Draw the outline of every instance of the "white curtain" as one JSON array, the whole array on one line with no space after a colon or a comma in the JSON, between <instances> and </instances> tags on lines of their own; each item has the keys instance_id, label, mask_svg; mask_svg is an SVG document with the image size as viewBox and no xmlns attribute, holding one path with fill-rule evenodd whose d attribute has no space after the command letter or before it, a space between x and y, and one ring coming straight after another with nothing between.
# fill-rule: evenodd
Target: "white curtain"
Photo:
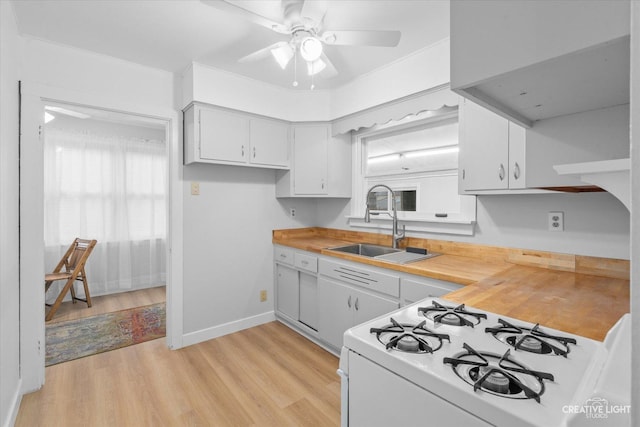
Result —
<instances>
[{"instance_id":1,"label":"white curtain","mask_svg":"<svg viewBox=\"0 0 640 427\"><path fill-rule=\"evenodd\" d=\"M87 131L58 128L48 124L45 135L44 160L45 192L45 264L48 272L53 269L75 237L99 241L87 263L86 271L92 296L161 285L165 284L166 194L166 154L164 141L127 136L107 136ZM47 301L54 299L59 291L53 288L47 294ZM59 282L58 289L63 285Z\"/></svg>"}]
</instances>

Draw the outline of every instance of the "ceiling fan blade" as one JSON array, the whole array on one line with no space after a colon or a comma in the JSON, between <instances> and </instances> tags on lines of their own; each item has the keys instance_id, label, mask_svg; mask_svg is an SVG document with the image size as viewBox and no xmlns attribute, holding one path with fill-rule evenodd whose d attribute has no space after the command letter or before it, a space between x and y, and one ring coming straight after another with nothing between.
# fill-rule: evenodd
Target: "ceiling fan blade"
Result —
<instances>
[{"instance_id":1,"label":"ceiling fan blade","mask_svg":"<svg viewBox=\"0 0 640 427\"><path fill-rule=\"evenodd\" d=\"M312 20L316 25L320 25L323 21L327 11L327 4L326 0L303 0L303 4L302 9L300 15L304 18L308 18Z\"/></svg>"},{"instance_id":2,"label":"ceiling fan blade","mask_svg":"<svg viewBox=\"0 0 640 427\"><path fill-rule=\"evenodd\" d=\"M199 0L203 3L216 9L240 16L252 22L282 34L291 34L290 29L283 24L267 17L247 7L251 5L259 6L267 2L244 2L221 0Z\"/></svg>"},{"instance_id":3,"label":"ceiling fan blade","mask_svg":"<svg viewBox=\"0 0 640 427\"><path fill-rule=\"evenodd\" d=\"M401 31L368 31L348 30L330 31L328 30L323 33L321 37L322 41L330 45L348 45L369 46L394 47L398 45L401 37Z\"/></svg>"},{"instance_id":4,"label":"ceiling fan blade","mask_svg":"<svg viewBox=\"0 0 640 427\"><path fill-rule=\"evenodd\" d=\"M322 53L321 57L320 58L325 63L326 67L322 72L322 76L326 78L330 78L335 76L339 73L333 64L329 59L325 53Z\"/></svg>"},{"instance_id":5,"label":"ceiling fan blade","mask_svg":"<svg viewBox=\"0 0 640 427\"><path fill-rule=\"evenodd\" d=\"M278 42L256 51L239 59L238 62L242 63L253 62L269 57L271 55L271 51L282 47L288 45L288 42Z\"/></svg>"}]
</instances>

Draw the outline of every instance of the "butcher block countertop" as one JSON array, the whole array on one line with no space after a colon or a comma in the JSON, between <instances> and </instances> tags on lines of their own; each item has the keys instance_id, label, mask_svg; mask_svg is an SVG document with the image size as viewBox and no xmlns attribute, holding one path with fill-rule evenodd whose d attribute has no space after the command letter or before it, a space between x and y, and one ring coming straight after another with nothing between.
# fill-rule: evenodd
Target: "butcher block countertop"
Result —
<instances>
[{"instance_id":1,"label":"butcher block countertop","mask_svg":"<svg viewBox=\"0 0 640 427\"><path fill-rule=\"evenodd\" d=\"M405 239L404 245L424 248L443 255L425 260L402 265L334 251L329 248L355 243L369 243L391 246L389 235L320 228L315 228L273 230L273 243L365 264L466 285L465 287L442 297L450 301L534 323L597 340L603 340L607 332L623 314L629 312L630 300L629 273L629 261L499 247L411 238Z\"/></svg>"}]
</instances>

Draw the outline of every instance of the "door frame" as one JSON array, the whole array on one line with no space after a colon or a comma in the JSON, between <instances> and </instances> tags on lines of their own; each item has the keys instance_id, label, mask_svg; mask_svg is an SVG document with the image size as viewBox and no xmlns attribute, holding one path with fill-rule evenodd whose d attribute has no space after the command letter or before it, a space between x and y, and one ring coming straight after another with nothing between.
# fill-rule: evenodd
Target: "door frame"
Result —
<instances>
[{"instance_id":1,"label":"door frame","mask_svg":"<svg viewBox=\"0 0 640 427\"><path fill-rule=\"evenodd\" d=\"M43 142L41 137L44 124L44 106L46 102L55 102L106 110L158 119L165 122L168 178L167 229L166 259L167 273L166 287L167 311L166 323L167 327L166 341L168 348L177 349L183 346L183 320L182 253L183 236L182 185L183 165L181 144L182 122L179 110L143 104L130 99L80 92L33 83L21 82L20 177L20 353L22 393L38 390L45 382L45 346L44 295L43 278L45 273L44 258L44 204L43 165L44 161Z\"/></svg>"}]
</instances>

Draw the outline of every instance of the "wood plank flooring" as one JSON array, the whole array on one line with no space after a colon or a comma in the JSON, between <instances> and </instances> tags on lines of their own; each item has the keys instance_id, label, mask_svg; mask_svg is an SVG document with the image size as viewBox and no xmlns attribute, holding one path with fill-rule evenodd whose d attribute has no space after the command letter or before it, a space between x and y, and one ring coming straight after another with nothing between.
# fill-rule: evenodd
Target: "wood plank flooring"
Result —
<instances>
[{"instance_id":1,"label":"wood plank flooring","mask_svg":"<svg viewBox=\"0 0 640 427\"><path fill-rule=\"evenodd\" d=\"M87 307L86 303L79 301L74 304L70 301L62 303L52 320L46 324L69 320L73 320L111 312L163 302L166 300L166 286L158 286L156 287L139 290L94 297L92 299L92 307ZM47 312L50 307L46 307Z\"/></svg>"},{"instance_id":2,"label":"wood plank flooring","mask_svg":"<svg viewBox=\"0 0 640 427\"><path fill-rule=\"evenodd\" d=\"M167 349L164 338L46 368L46 383L42 389L23 397L15 427L61 426L338 426L340 421L340 381L336 371L339 359L277 321L174 351Z\"/></svg>"}]
</instances>

